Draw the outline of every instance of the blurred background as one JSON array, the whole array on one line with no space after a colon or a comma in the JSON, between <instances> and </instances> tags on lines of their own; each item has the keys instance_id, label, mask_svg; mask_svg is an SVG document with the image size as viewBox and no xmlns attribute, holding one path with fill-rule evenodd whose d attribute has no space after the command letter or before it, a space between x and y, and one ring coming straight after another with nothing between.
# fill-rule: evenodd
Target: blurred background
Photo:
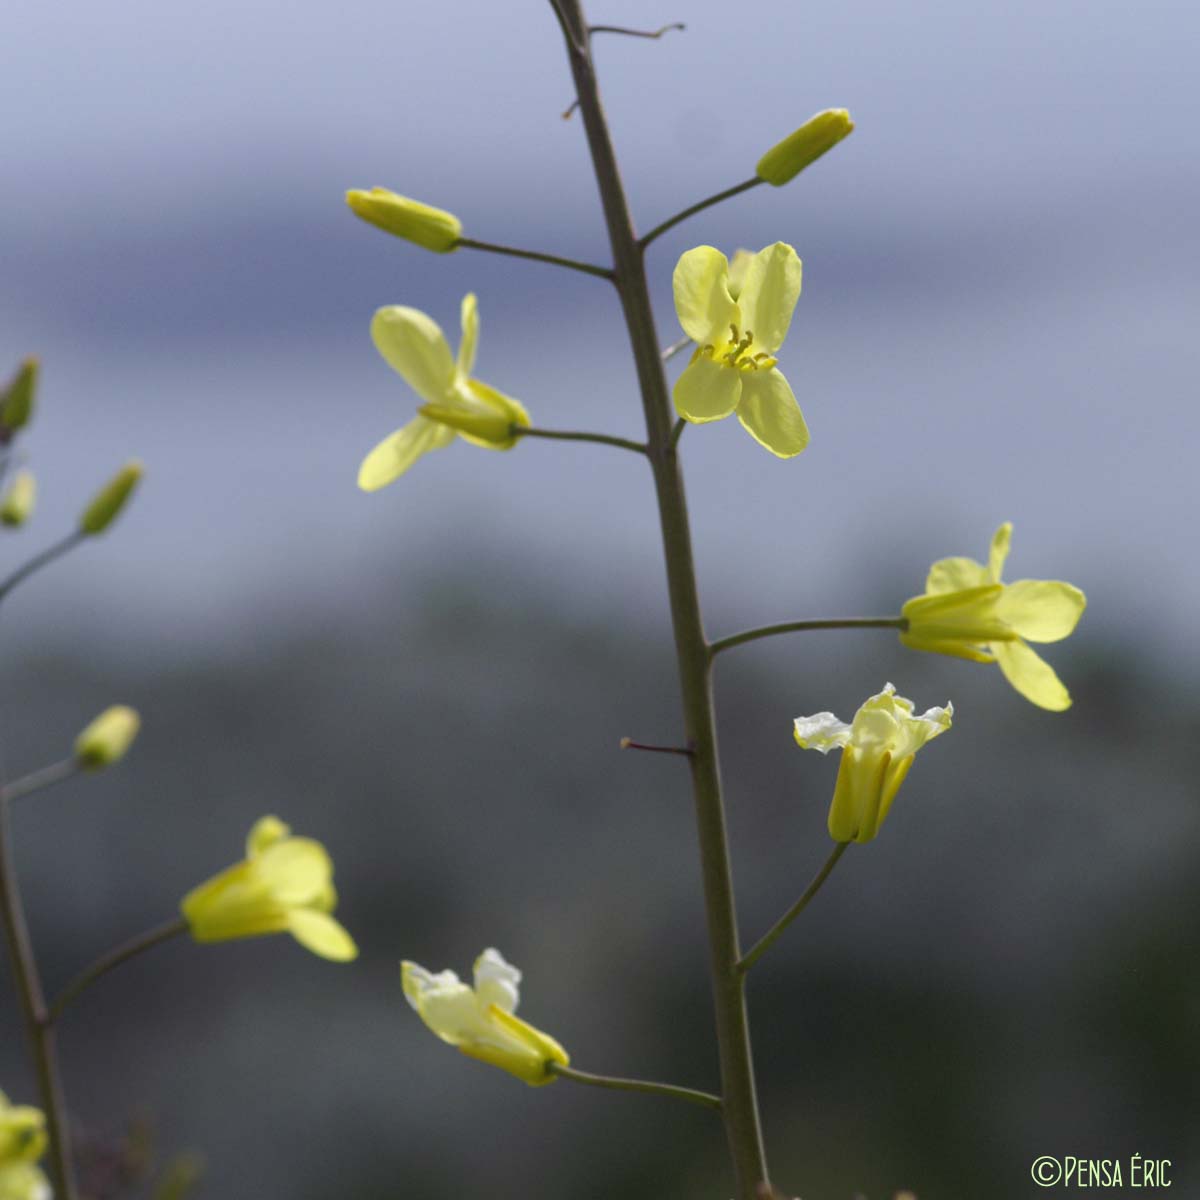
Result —
<instances>
[{"instance_id":1,"label":"blurred background","mask_svg":"<svg viewBox=\"0 0 1200 1200\"><path fill-rule=\"evenodd\" d=\"M3 749L12 776L61 756L96 710L123 701L143 711L144 735L121 768L22 805L16 828L27 901L50 990L114 943L170 916L189 887L236 858L252 820L271 811L330 846L359 963L336 968L280 938L215 947L165 946L104 980L69 1015L61 1039L73 1116L102 1143L144 1117L162 1149L204 1153L203 1197L728 1196L723 1137L709 1112L564 1085L540 1092L449 1051L422 1027L399 993L399 958L463 972L488 944L526 970L522 1015L561 1038L581 1069L717 1086L690 793L680 764L616 750L621 735L668 742L680 733L656 517L645 465L616 449L530 442L505 455L455 445L372 497L353 485L362 454L413 414L414 397L374 352L367 331L375 307L404 302L428 311L457 342L458 299L476 290L483 320L478 376L524 401L539 425L641 436L641 412L616 300L603 281L468 251L436 257L364 226L344 209L345 188L383 185L456 212L470 236L605 262L603 225L556 24L546 5L181 3L14 2L5 7L0 53L5 203L0 210L0 372L42 356L41 409L25 445L42 489L36 521L0 544L4 573L69 529L89 495L129 456L146 461L144 488L115 530L13 593L0 622ZM1080 631L1046 653L1076 697L1065 715L1035 711L990 668L906 652L888 632L806 634L747 647L721 659L719 704L743 937L757 938L826 857L825 813L837 766L791 744L791 717L828 708L846 717L888 678L922 707L954 700L957 728L923 754L882 837L850 852L806 917L755 971L750 994L768 1140L778 1184L806 1199L1008 1200L1038 1193L1028 1169L1037 1156L1172 1158L1177 1197L1200 1189L1200 834L1195 551L1200 179L1193 6L1177 3L727 5L594 0L593 22L688 26L655 42L597 37L597 63L632 204L641 228L750 175L760 154L819 108L849 106L858 131L787 189L757 188L676 228L650 254L661 341L675 340L670 271L684 248L795 244L806 281L782 362L814 434L802 459L778 462L731 423L687 430L683 444L707 623L714 636L778 619L894 613L941 555L981 556L1002 519L1016 525L1008 576L1070 579L1090 596ZM24 1101L32 1088L7 967L0 982L0 1087Z\"/></svg>"}]
</instances>

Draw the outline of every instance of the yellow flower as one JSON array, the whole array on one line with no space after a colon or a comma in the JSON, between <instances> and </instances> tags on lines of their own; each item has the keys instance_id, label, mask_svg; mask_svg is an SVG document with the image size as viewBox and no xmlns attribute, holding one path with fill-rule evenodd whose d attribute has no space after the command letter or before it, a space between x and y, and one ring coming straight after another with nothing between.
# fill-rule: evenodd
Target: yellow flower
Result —
<instances>
[{"instance_id":1,"label":"yellow flower","mask_svg":"<svg viewBox=\"0 0 1200 1200\"><path fill-rule=\"evenodd\" d=\"M733 295L730 285L730 267L725 255L711 246L700 246L684 253L676 266L673 281L676 310L684 332L698 345L688 366L676 382L673 395L676 412L689 422L702 423L721 419L736 411L740 422L758 442L783 459L802 452L810 438L802 413L786 379L776 367L776 354L785 339L801 288L801 262L792 246L777 242L751 257Z\"/></svg>"},{"instance_id":2,"label":"yellow flower","mask_svg":"<svg viewBox=\"0 0 1200 1200\"><path fill-rule=\"evenodd\" d=\"M140 728L140 716L133 708L118 704L107 709L92 721L77 737L74 748L76 761L85 769L94 770L108 766L118 761L125 755L135 739Z\"/></svg>"},{"instance_id":3,"label":"yellow flower","mask_svg":"<svg viewBox=\"0 0 1200 1200\"><path fill-rule=\"evenodd\" d=\"M454 972L447 970L435 975L410 960L402 963L402 986L409 1003L427 1025L438 1037L467 1055L506 1070L532 1086L538 1086L553 1082L557 1078L548 1068L550 1063L569 1065L569 1056L556 1040L514 1016L519 1000L520 971L506 961L497 950L487 948L474 963L474 989L461 982Z\"/></svg>"},{"instance_id":4,"label":"yellow flower","mask_svg":"<svg viewBox=\"0 0 1200 1200\"><path fill-rule=\"evenodd\" d=\"M0 1165L0 1200L52 1200L53 1192L45 1175L39 1167L32 1163L18 1162L6 1166Z\"/></svg>"},{"instance_id":5,"label":"yellow flower","mask_svg":"<svg viewBox=\"0 0 1200 1200\"><path fill-rule=\"evenodd\" d=\"M0 1169L15 1163L32 1163L41 1157L47 1146L47 1138L44 1114L38 1109L31 1106L12 1106L4 1093L0 1091Z\"/></svg>"},{"instance_id":6,"label":"yellow flower","mask_svg":"<svg viewBox=\"0 0 1200 1200\"><path fill-rule=\"evenodd\" d=\"M23 525L32 514L36 499L36 483L33 474L27 469L21 469L16 474L0 502L0 522L7 526L16 527Z\"/></svg>"},{"instance_id":7,"label":"yellow flower","mask_svg":"<svg viewBox=\"0 0 1200 1200\"><path fill-rule=\"evenodd\" d=\"M756 167L756 174L762 180L775 186L780 186L788 182L809 165L854 131L855 125L846 109L828 109L817 114L762 156Z\"/></svg>"},{"instance_id":8,"label":"yellow flower","mask_svg":"<svg viewBox=\"0 0 1200 1200\"><path fill-rule=\"evenodd\" d=\"M1001 524L992 540L988 565L963 557L947 558L934 563L927 577L925 594L908 600L901 610L909 625L899 638L910 647L998 665L1014 689L1037 706L1054 711L1063 711L1071 705L1071 696L1052 669L1025 641L1044 643L1062 640L1074 630L1087 604L1083 591L1062 581L1022 580L1006 585L1001 583L1001 573L1010 548L1012 523Z\"/></svg>"},{"instance_id":9,"label":"yellow flower","mask_svg":"<svg viewBox=\"0 0 1200 1200\"><path fill-rule=\"evenodd\" d=\"M462 228L457 218L447 212L397 194L385 188L375 187L369 191L358 189L346 192L346 201L353 212L363 220L399 237L440 253L454 250L461 236Z\"/></svg>"},{"instance_id":10,"label":"yellow flower","mask_svg":"<svg viewBox=\"0 0 1200 1200\"><path fill-rule=\"evenodd\" d=\"M868 842L876 836L909 769L916 753L924 744L950 727L954 706L935 707L916 717L912 701L895 695L894 686L888 682L882 692L866 700L849 725L827 711L795 719L794 736L800 748L817 750L824 754L835 747L843 750L828 820L829 833L836 842Z\"/></svg>"},{"instance_id":11,"label":"yellow flower","mask_svg":"<svg viewBox=\"0 0 1200 1200\"><path fill-rule=\"evenodd\" d=\"M469 375L474 367L479 328L476 297L468 293L461 305L462 339L456 361L439 326L422 311L400 305L378 309L372 321L371 334L379 353L425 402L415 419L377 445L363 461L357 482L364 491L374 491L395 481L423 454L450 444L457 434L473 444L495 450L510 449L517 441L512 432L513 426L528 427L531 421L523 405Z\"/></svg>"},{"instance_id":12,"label":"yellow flower","mask_svg":"<svg viewBox=\"0 0 1200 1200\"><path fill-rule=\"evenodd\" d=\"M358 955L357 947L347 931L331 916L337 900L332 881L333 867L325 848L315 840L290 836L290 827L271 815L257 821L247 839L247 857L191 891L180 906L196 942L214 942L287 931L313 953L333 961L350 961Z\"/></svg>"}]
</instances>

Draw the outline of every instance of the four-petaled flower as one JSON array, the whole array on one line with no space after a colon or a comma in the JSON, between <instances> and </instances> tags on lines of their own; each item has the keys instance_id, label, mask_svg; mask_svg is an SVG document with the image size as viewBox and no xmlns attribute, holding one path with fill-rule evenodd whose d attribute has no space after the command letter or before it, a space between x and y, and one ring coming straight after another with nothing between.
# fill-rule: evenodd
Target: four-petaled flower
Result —
<instances>
[{"instance_id":1,"label":"four-petaled flower","mask_svg":"<svg viewBox=\"0 0 1200 1200\"><path fill-rule=\"evenodd\" d=\"M337 899L332 880L333 867L326 849L316 840L290 836L290 828L276 817L266 816L256 822L247 838L246 858L189 892L180 907L196 942L216 942L288 931L302 945L321 957L335 961L348 961L357 957L357 947L347 931L331 916Z\"/></svg>"},{"instance_id":2,"label":"four-petaled flower","mask_svg":"<svg viewBox=\"0 0 1200 1200\"><path fill-rule=\"evenodd\" d=\"M761 445L783 459L800 453L808 444L809 433L797 401L784 375L776 367L776 355L786 336L801 289L802 264L792 246L778 242L759 251L748 263L738 288L730 287L730 266L724 254L710 246L701 246L683 253L675 269L673 283L676 309L683 330L697 345L690 362L675 384L673 395L676 412L688 422L702 423L721 419L736 411L740 422Z\"/></svg>"},{"instance_id":3,"label":"four-petaled flower","mask_svg":"<svg viewBox=\"0 0 1200 1200\"><path fill-rule=\"evenodd\" d=\"M556 1040L513 1015L519 1000L520 971L506 961L497 950L489 948L474 963L474 989L461 982L455 972L447 970L435 975L414 962L402 962L402 983L405 997L424 1022L437 1036L467 1055L506 1070L532 1086L541 1086L558 1078L548 1067L552 1063L568 1066L569 1056Z\"/></svg>"},{"instance_id":4,"label":"four-petaled flower","mask_svg":"<svg viewBox=\"0 0 1200 1200\"><path fill-rule=\"evenodd\" d=\"M395 481L424 453L447 446L457 435L476 445L495 450L510 449L516 442L513 427L529 427L530 419L522 404L472 377L480 326L475 295L467 294L461 304L462 339L456 361L439 326L423 312L406 306L383 307L375 313L371 327L372 339L385 361L402 376L424 402L414 420L379 443L364 459L357 478L360 488L372 492Z\"/></svg>"},{"instance_id":5,"label":"four-petaled flower","mask_svg":"<svg viewBox=\"0 0 1200 1200\"><path fill-rule=\"evenodd\" d=\"M36 1107L11 1105L4 1093L0 1091L0 1200L51 1200L52 1193L46 1177L36 1163L47 1148L46 1124L44 1114Z\"/></svg>"},{"instance_id":6,"label":"four-petaled flower","mask_svg":"<svg viewBox=\"0 0 1200 1200\"><path fill-rule=\"evenodd\" d=\"M1083 591L1062 581L1021 580L1005 585L1000 577L1010 547L1012 523L1001 525L992 539L988 565L961 556L935 561L929 572L924 595L907 600L901 611L908 624L900 640L910 647L998 665L1012 686L1033 704L1056 712L1071 706L1071 697L1053 670L1025 641L1044 643L1062 640L1074 630L1087 604Z\"/></svg>"},{"instance_id":7,"label":"four-petaled flower","mask_svg":"<svg viewBox=\"0 0 1200 1200\"><path fill-rule=\"evenodd\" d=\"M800 747L824 752L841 747L842 755L828 818L829 833L836 842L868 842L876 836L920 747L950 727L954 706L934 707L917 717L912 701L896 695L894 686L888 682L882 692L866 700L849 725L827 711L794 720L794 737Z\"/></svg>"}]
</instances>

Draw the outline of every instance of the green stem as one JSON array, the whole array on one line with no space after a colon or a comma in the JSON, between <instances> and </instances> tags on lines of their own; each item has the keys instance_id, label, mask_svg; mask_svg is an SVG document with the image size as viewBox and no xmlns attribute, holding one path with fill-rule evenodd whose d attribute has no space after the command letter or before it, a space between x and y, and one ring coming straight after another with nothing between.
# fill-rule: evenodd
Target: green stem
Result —
<instances>
[{"instance_id":1,"label":"green stem","mask_svg":"<svg viewBox=\"0 0 1200 1200\"><path fill-rule=\"evenodd\" d=\"M815 896L831 873L851 842L838 843L823 866L797 901L753 947L738 964L738 968L741 973L746 973L775 942Z\"/></svg>"},{"instance_id":2,"label":"green stem","mask_svg":"<svg viewBox=\"0 0 1200 1200\"><path fill-rule=\"evenodd\" d=\"M126 942L103 955L75 978L55 1000L48 1010L47 1019L50 1024L56 1023L68 1005L93 983L114 968L134 957L156 946L188 932L187 922L180 918L163 924Z\"/></svg>"},{"instance_id":3,"label":"green stem","mask_svg":"<svg viewBox=\"0 0 1200 1200\"><path fill-rule=\"evenodd\" d=\"M571 431L555 431L514 425L511 430L512 436L523 437L533 437L554 440L589 442L614 446L639 453L643 455L647 454L647 447L645 443L608 435Z\"/></svg>"},{"instance_id":4,"label":"green stem","mask_svg":"<svg viewBox=\"0 0 1200 1200\"><path fill-rule=\"evenodd\" d=\"M644 248L677 224L703 210L761 184L763 180L755 176L692 205L664 221L641 238L640 245Z\"/></svg>"},{"instance_id":5,"label":"green stem","mask_svg":"<svg viewBox=\"0 0 1200 1200\"><path fill-rule=\"evenodd\" d=\"M550 1062L547 1069L553 1074L577 1083L603 1088L665 1095L709 1108L719 1109L723 1106L720 1097L698 1090L651 1081L635 1080L592 1074Z\"/></svg>"},{"instance_id":6,"label":"green stem","mask_svg":"<svg viewBox=\"0 0 1200 1200\"><path fill-rule=\"evenodd\" d=\"M787 622L752 629L711 642L710 652L714 657L722 651L767 637L793 632L831 629L889 628L903 631L908 627L907 619L903 617L879 618L816 619Z\"/></svg>"},{"instance_id":7,"label":"green stem","mask_svg":"<svg viewBox=\"0 0 1200 1200\"><path fill-rule=\"evenodd\" d=\"M25 579L43 567L69 551L90 536L82 531L75 531L25 563L0 584L0 600L7 596L9 592Z\"/></svg>"},{"instance_id":8,"label":"green stem","mask_svg":"<svg viewBox=\"0 0 1200 1200\"><path fill-rule=\"evenodd\" d=\"M670 445L673 450L677 447L681 437L688 423L682 418L678 418L672 430Z\"/></svg>"},{"instance_id":9,"label":"green stem","mask_svg":"<svg viewBox=\"0 0 1200 1200\"><path fill-rule=\"evenodd\" d=\"M621 26L600 25L590 26L587 32L591 35L599 33L617 34L631 37L647 39L660 39L668 31L685 31L686 25L681 22L674 22L665 25L653 31L643 31Z\"/></svg>"},{"instance_id":10,"label":"green stem","mask_svg":"<svg viewBox=\"0 0 1200 1200\"><path fill-rule=\"evenodd\" d=\"M0 798L8 802L49 787L73 777L82 769L77 759L69 758L39 769L21 778L0 787Z\"/></svg>"},{"instance_id":11,"label":"green stem","mask_svg":"<svg viewBox=\"0 0 1200 1200\"><path fill-rule=\"evenodd\" d=\"M583 273L611 280L614 276L611 269L564 257L467 238L460 238L455 245L488 252L561 266Z\"/></svg>"},{"instance_id":12,"label":"green stem","mask_svg":"<svg viewBox=\"0 0 1200 1200\"><path fill-rule=\"evenodd\" d=\"M615 278L636 365L648 433L648 449L660 515L671 616L682 695L685 735L694 753L689 757L700 851L722 1088L722 1112L740 1200L754 1200L758 1184L768 1181L754 1078L743 976L737 969L740 954L712 698L710 659L701 616L684 488L672 435L673 418L645 272L642 244L637 241L599 96L580 0L551 0L561 22L613 252Z\"/></svg>"},{"instance_id":13,"label":"green stem","mask_svg":"<svg viewBox=\"0 0 1200 1200\"><path fill-rule=\"evenodd\" d=\"M58 1072L54 1031L47 1014L41 982L29 935L12 854L9 827L8 795L0 795L0 908L29 1042L37 1075L41 1105L46 1116L50 1145L50 1164L55 1196L60 1200L75 1200L76 1194L71 1161L70 1137L65 1104Z\"/></svg>"}]
</instances>

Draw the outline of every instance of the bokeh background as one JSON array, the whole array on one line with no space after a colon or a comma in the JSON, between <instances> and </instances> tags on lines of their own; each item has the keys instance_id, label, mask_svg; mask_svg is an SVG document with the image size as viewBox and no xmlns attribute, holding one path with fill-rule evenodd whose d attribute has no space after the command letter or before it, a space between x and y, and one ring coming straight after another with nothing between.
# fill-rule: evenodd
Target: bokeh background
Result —
<instances>
[{"instance_id":1,"label":"bokeh background","mask_svg":"<svg viewBox=\"0 0 1200 1200\"><path fill-rule=\"evenodd\" d=\"M379 304L413 303L453 330L462 293L478 292L483 322L479 376L523 399L541 425L640 436L640 410L616 301L602 281L468 251L437 258L355 222L341 202L346 187L384 185L455 211L471 236L604 261L606 240L555 22L546 5L86 2L9 0L0 39L0 361L43 357L42 409L27 445L43 491L36 522L0 545L7 570L69 528L91 491L131 454L146 461L146 484L117 528L12 595L1 616L3 752L12 775L60 756L92 713L117 700L143 710L144 736L121 769L27 803L17 815L23 883L51 990L107 946L171 915L186 889L238 856L246 828L269 810L330 845L359 964L331 967L281 939L217 947L172 944L108 977L71 1013L62 1037L73 1114L101 1142L145 1117L164 1153L191 1147L208 1158L201 1197L728 1196L720 1129L703 1110L567 1086L537 1092L451 1052L423 1030L398 991L398 958L461 971L491 943L526 970L523 1015L560 1036L581 1068L716 1086L698 875L686 780L679 764L616 751L622 734L669 741L679 728L656 519L645 466L615 449L530 442L505 455L454 445L374 497L353 486L360 456L412 413L412 397L371 348L368 319ZM595 22L688 25L658 42L597 38L602 84L632 203L642 227L749 175L760 153L819 108L848 105L856 134L787 189L758 188L675 229L651 253L660 335L675 338L669 272L682 249L795 244L806 282L783 362L814 434L801 460L776 462L730 422L684 434L705 615L714 634L786 617L887 614L920 588L930 560L983 552L1000 520L1016 524L1009 576L1068 578L1091 602L1077 636L1048 652L1077 700L1064 716L1034 711L992 669L904 652L890 633L810 634L745 648L720 663L720 710L743 934L755 938L795 896L828 851L823 819L837 763L795 751L789 719L827 707L847 716L888 678L922 706L954 699L956 730L923 754L882 837L849 854L819 901L754 974L751 998L768 1139L778 1183L809 1200L884 1200L903 1186L927 1200L1008 1200L1037 1193L1028 1168L1038 1155L1172 1158L1177 1197L1200 1189L1200 834L1195 555L1200 184L1195 5L1172 3L661 4L593 2ZM6 967L0 980L1 1086L24 1099L32 1088Z\"/></svg>"}]
</instances>

